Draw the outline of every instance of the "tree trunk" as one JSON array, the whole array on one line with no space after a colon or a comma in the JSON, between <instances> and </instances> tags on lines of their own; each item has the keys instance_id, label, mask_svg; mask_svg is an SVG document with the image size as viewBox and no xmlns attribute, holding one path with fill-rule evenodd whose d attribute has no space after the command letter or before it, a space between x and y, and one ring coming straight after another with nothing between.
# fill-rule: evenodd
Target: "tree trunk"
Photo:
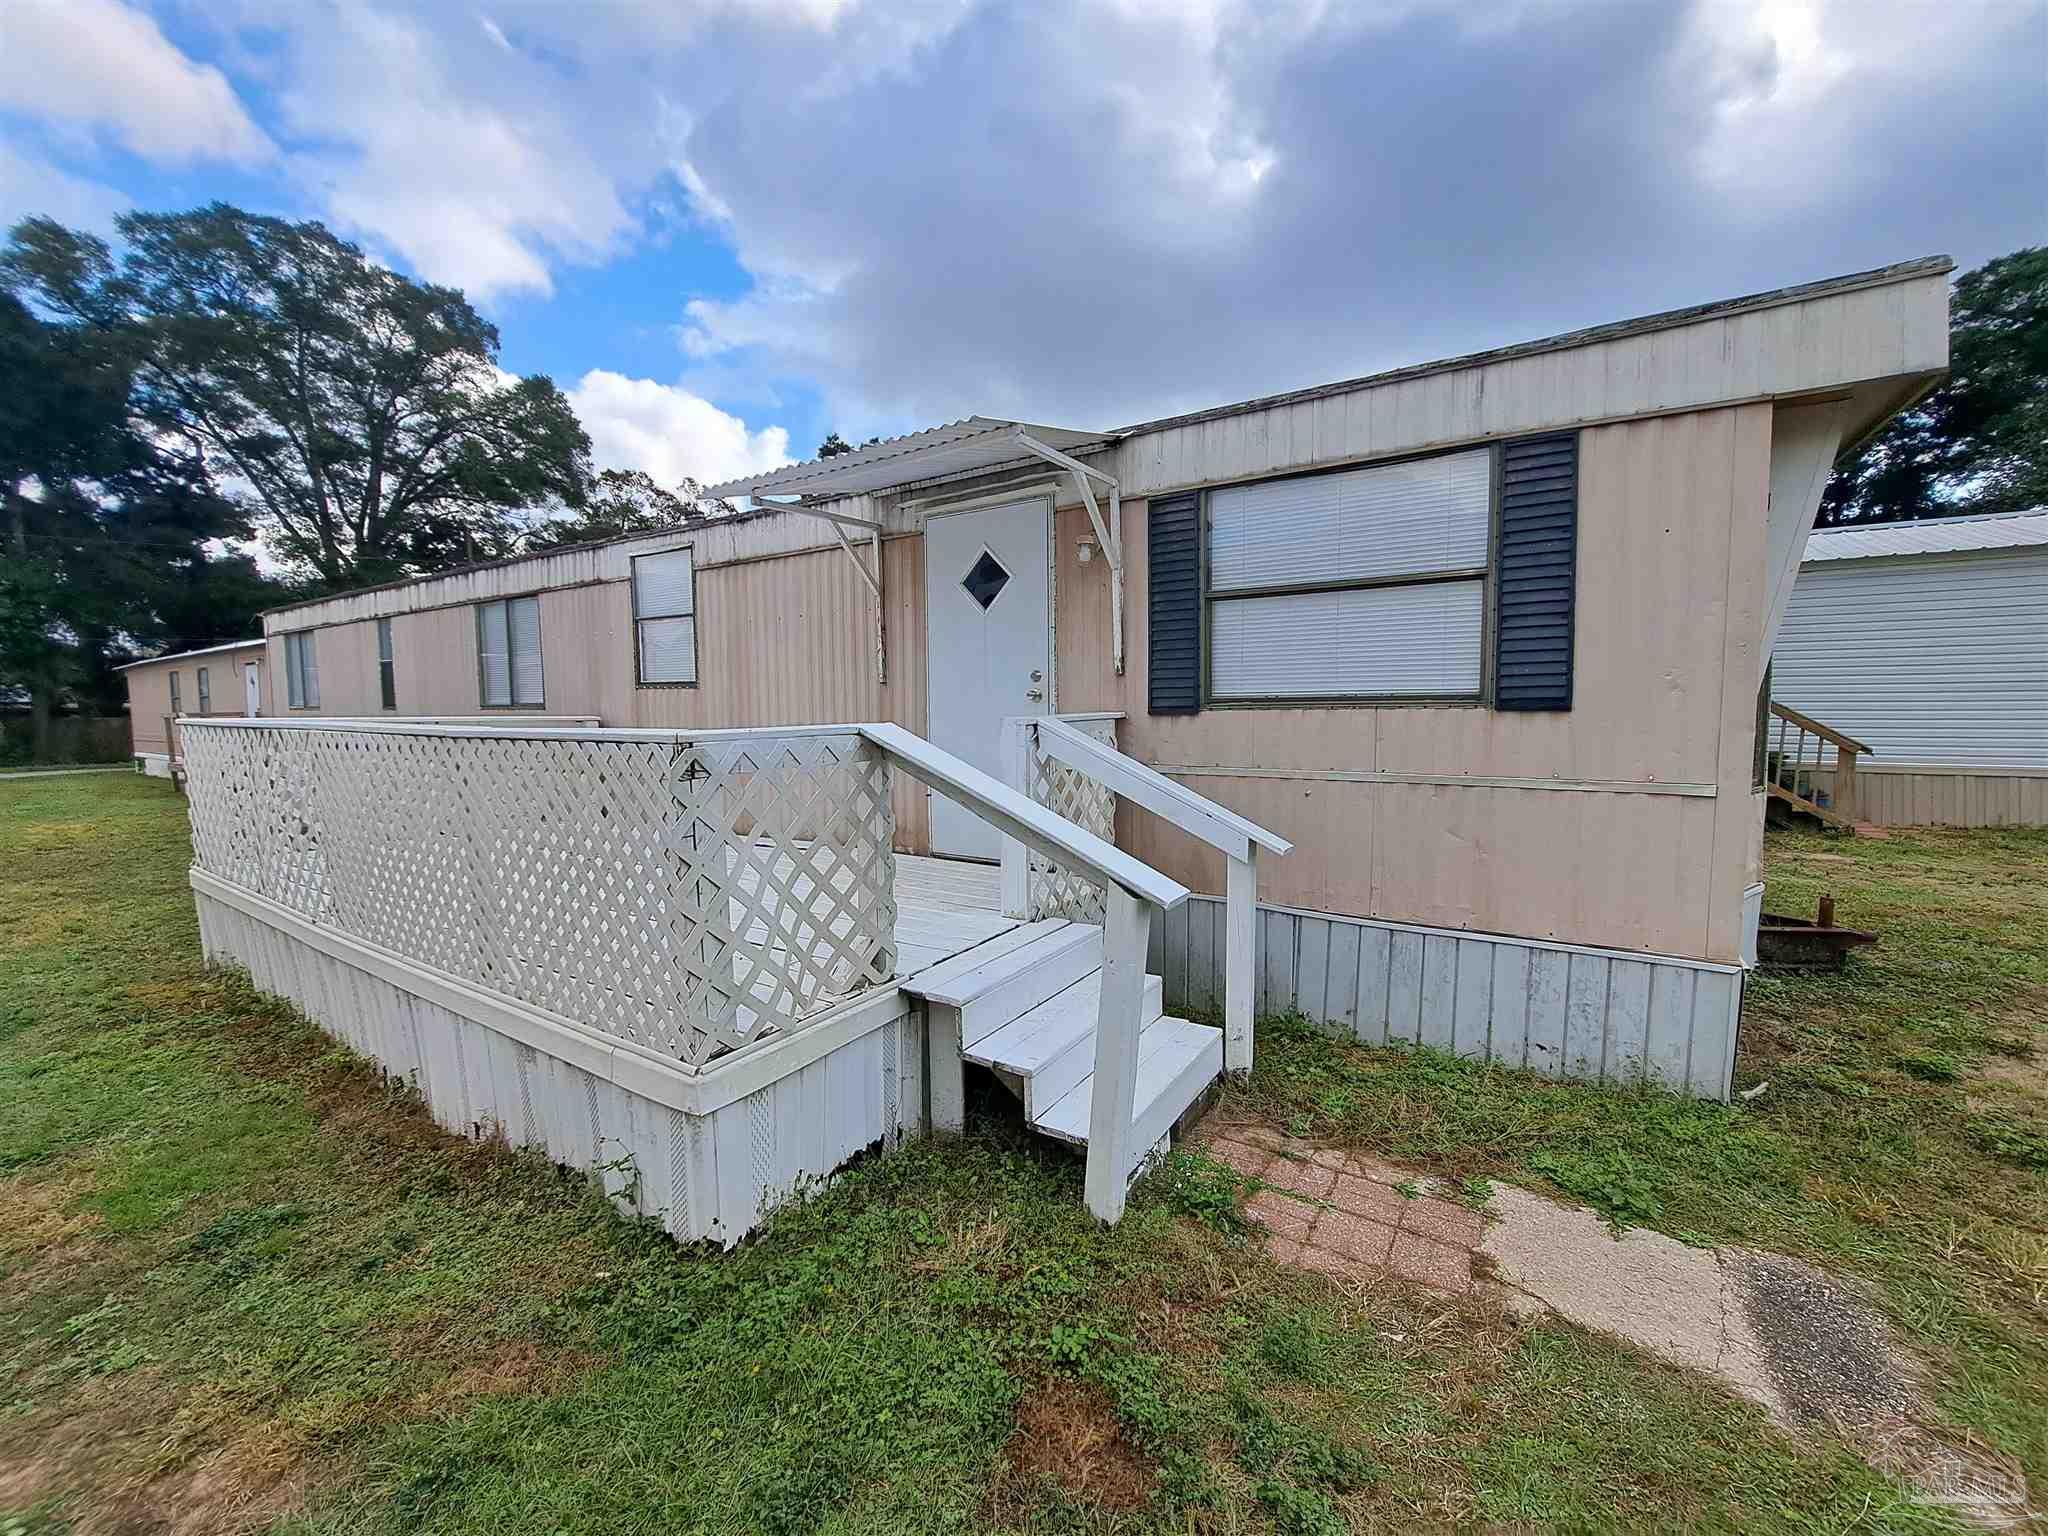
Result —
<instances>
[{"instance_id":1,"label":"tree trunk","mask_svg":"<svg viewBox=\"0 0 2048 1536\"><path fill-rule=\"evenodd\" d=\"M29 691L30 713L30 762L37 763L47 762L50 754L53 685L48 666L44 665L30 667L23 680ZM9 518L10 546L13 556L25 566L29 556L27 532L27 503L19 482L5 487Z\"/></svg>"}]
</instances>

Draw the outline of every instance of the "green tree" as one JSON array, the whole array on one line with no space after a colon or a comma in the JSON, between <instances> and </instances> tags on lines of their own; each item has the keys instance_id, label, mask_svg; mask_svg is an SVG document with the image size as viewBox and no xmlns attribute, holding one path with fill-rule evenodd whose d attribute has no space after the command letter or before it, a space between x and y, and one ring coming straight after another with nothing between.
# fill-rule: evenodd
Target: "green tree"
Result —
<instances>
[{"instance_id":1,"label":"green tree","mask_svg":"<svg viewBox=\"0 0 2048 1536\"><path fill-rule=\"evenodd\" d=\"M250 632L254 615L277 591L252 571L258 586L237 591L235 561L218 566L205 552L212 541L251 533L236 509L216 493L201 461L148 430L131 409L134 339L120 328L54 324L0 290L0 549L0 680L28 688L33 754L45 756L54 701L65 691L117 705L122 691L109 669L130 643L162 641L181 601L191 605L187 619L209 639Z\"/></svg>"},{"instance_id":2,"label":"green tree","mask_svg":"<svg viewBox=\"0 0 2048 1536\"><path fill-rule=\"evenodd\" d=\"M722 502L704 502L700 482L686 478L674 492L660 485L645 471L605 470L598 477L581 512L573 516L551 518L534 524L525 537L526 548L537 550L605 540L677 526L693 515L712 515L730 509Z\"/></svg>"},{"instance_id":3,"label":"green tree","mask_svg":"<svg viewBox=\"0 0 2048 1536\"><path fill-rule=\"evenodd\" d=\"M102 241L41 218L17 225L0 267L0 278L63 321L94 332L135 338L132 405L153 432L186 446L208 472L239 488L275 551L332 587L374 582L511 551L522 527L517 512L548 501L579 509L589 483L588 440L563 393L544 375L513 379L499 371L499 335L455 289L420 283L381 266L316 222L292 223L217 204L186 213L130 213L117 221L123 248L117 260Z\"/></svg>"},{"instance_id":4,"label":"green tree","mask_svg":"<svg viewBox=\"0 0 2048 1536\"><path fill-rule=\"evenodd\" d=\"M1950 515L2001 512L2048 505L2048 248L2034 247L1994 259L1957 280L1951 305L1951 371L1947 380L1914 407L1902 413L1853 460L1839 466L1823 498L1820 523L1879 522Z\"/></svg>"}]
</instances>

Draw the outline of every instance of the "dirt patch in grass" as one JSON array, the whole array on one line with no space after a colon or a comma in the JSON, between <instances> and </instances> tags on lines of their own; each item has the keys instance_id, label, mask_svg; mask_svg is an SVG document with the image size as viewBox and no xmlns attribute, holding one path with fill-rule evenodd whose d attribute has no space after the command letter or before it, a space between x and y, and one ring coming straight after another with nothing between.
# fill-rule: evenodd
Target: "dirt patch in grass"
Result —
<instances>
[{"instance_id":1,"label":"dirt patch in grass","mask_svg":"<svg viewBox=\"0 0 2048 1536\"><path fill-rule=\"evenodd\" d=\"M1019 1515L1029 1508L1028 1489L1035 1484L1048 1481L1074 1501L1109 1511L1129 1512L1148 1506L1157 1487L1157 1468L1129 1442L1106 1394L1098 1386L1058 1377L1027 1391L1018 1403L1015 1430L1005 1452L1011 1475L994 1492L993 1512Z\"/></svg>"},{"instance_id":2,"label":"dirt patch in grass","mask_svg":"<svg viewBox=\"0 0 2048 1536\"><path fill-rule=\"evenodd\" d=\"M468 1361L411 1398L405 1409L409 1418L439 1417L462 1410L473 1399L548 1394L563 1390L597 1364L594 1356L577 1351L544 1349L530 1340L512 1340L482 1350L473 1346L463 1351Z\"/></svg>"}]
</instances>

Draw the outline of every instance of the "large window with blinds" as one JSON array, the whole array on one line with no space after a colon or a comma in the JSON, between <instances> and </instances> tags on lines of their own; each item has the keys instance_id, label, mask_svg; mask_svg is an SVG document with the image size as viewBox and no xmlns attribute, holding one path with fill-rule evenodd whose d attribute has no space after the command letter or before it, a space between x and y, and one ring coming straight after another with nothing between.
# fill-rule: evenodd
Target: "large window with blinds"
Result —
<instances>
[{"instance_id":1,"label":"large window with blinds","mask_svg":"<svg viewBox=\"0 0 2048 1536\"><path fill-rule=\"evenodd\" d=\"M1488 580L1493 538L1494 452L1485 448L1420 459L1219 489L1208 494L1205 600L1207 607L1207 697L1214 703L1279 701L1437 700L1477 702L1483 694Z\"/></svg>"},{"instance_id":2,"label":"large window with blinds","mask_svg":"<svg viewBox=\"0 0 2048 1536\"><path fill-rule=\"evenodd\" d=\"M694 573L691 549L684 548L634 557L632 566L637 678L642 685L693 685L698 681L694 600Z\"/></svg>"},{"instance_id":3,"label":"large window with blinds","mask_svg":"<svg viewBox=\"0 0 2048 1536\"><path fill-rule=\"evenodd\" d=\"M477 615L481 705L487 708L539 708L544 702L539 597L528 596L478 604Z\"/></svg>"}]
</instances>

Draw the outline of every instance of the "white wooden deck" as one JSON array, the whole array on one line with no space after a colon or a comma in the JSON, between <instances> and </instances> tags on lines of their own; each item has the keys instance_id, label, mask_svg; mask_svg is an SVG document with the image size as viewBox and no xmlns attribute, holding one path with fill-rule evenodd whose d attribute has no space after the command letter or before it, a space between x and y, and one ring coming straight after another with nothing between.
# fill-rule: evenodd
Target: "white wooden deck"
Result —
<instances>
[{"instance_id":1,"label":"white wooden deck","mask_svg":"<svg viewBox=\"0 0 2048 1536\"><path fill-rule=\"evenodd\" d=\"M895 887L897 919L894 931L897 949L897 975L904 978L1020 925L1020 920L1004 916L1000 910L1000 872L997 866L933 857L897 854Z\"/></svg>"}]
</instances>

